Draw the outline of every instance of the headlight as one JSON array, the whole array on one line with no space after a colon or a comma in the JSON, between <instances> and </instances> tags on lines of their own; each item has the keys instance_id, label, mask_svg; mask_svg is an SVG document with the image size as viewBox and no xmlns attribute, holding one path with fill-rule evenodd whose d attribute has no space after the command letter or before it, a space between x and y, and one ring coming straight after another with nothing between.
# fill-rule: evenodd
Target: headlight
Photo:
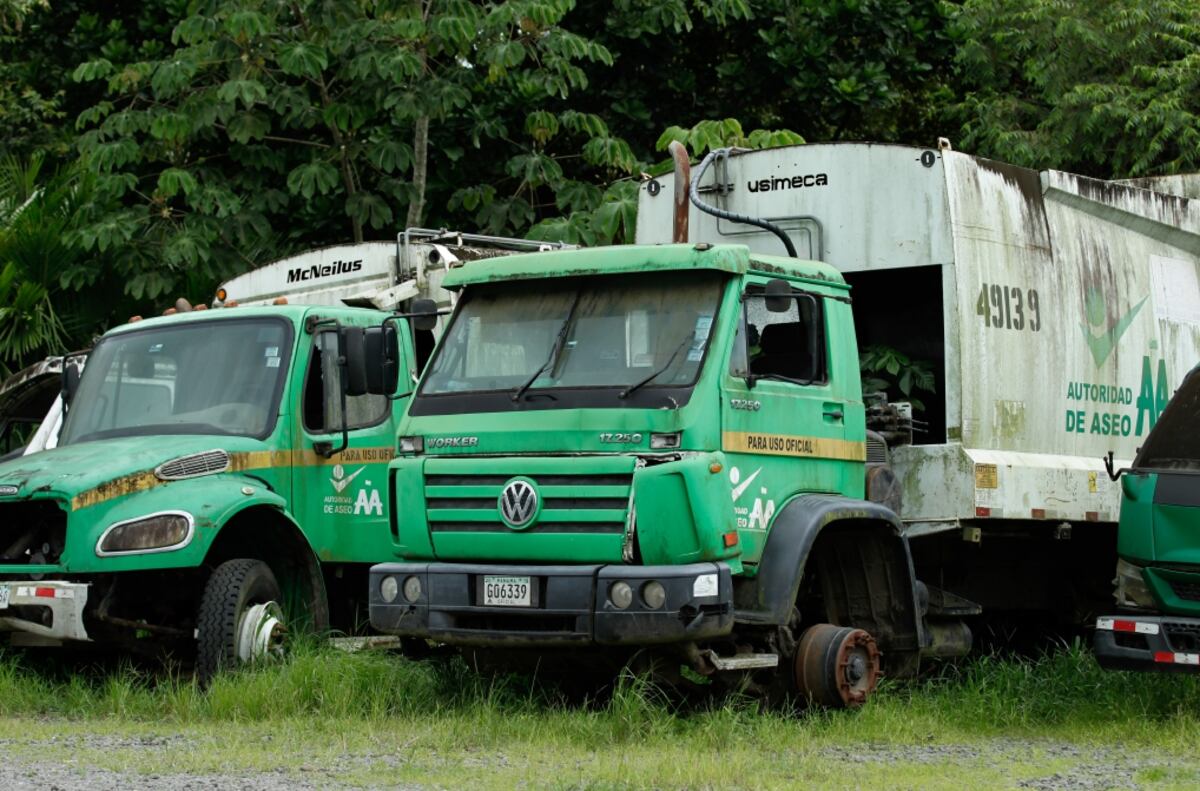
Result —
<instances>
[{"instance_id":1,"label":"headlight","mask_svg":"<svg viewBox=\"0 0 1200 791\"><path fill-rule=\"evenodd\" d=\"M400 453L422 453L424 449L423 437L419 436L406 436L399 438L398 448Z\"/></svg>"},{"instance_id":2,"label":"headlight","mask_svg":"<svg viewBox=\"0 0 1200 791\"><path fill-rule=\"evenodd\" d=\"M618 581L611 586L609 593L610 600L617 609L624 610L628 608L632 603L633 599L633 591L630 585L626 582L622 581Z\"/></svg>"},{"instance_id":3,"label":"headlight","mask_svg":"<svg viewBox=\"0 0 1200 791\"><path fill-rule=\"evenodd\" d=\"M96 553L101 556L125 553L142 553L164 551L181 548L191 541L194 523L191 515L185 512L164 512L114 524L103 533L97 544Z\"/></svg>"},{"instance_id":4,"label":"headlight","mask_svg":"<svg viewBox=\"0 0 1200 791\"><path fill-rule=\"evenodd\" d=\"M1117 562L1114 597L1118 606L1122 607L1151 609L1155 607L1155 602L1144 579L1142 568L1127 562L1120 558Z\"/></svg>"},{"instance_id":5,"label":"headlight","mask_svg":"<svg viewBox=\"0 0 1200 791\"><path fill-rule=\"evenodd\" d=\"M665 604L666 594L663 584L655 580L651 580L643 585L641 591L641 597L646 606L651 609L659 609Z\"/></svg>"},{"instance_id":6,"label":"headlight","mask_svg":"<svg viewBox=\"0 0 1200 791\"><path fill-rule=\"evenodd\" d=\"M419 598L422 591L422 587L420 579L415 576L410 576L405 579L403 589L404 598L411 603L416 602Z\"/></svg>"},{"instance_id":7,"label":"headlight","mask_svg":"<svg viewBox=\"0 0 1200 791\"><path fill-rule=\"evenodd\" d=\"M395 577L390 575L383 578L380 584L380 594L385 603L390 603L395 601L399 591L399 586Z\"/></svg>"}]
</instances>

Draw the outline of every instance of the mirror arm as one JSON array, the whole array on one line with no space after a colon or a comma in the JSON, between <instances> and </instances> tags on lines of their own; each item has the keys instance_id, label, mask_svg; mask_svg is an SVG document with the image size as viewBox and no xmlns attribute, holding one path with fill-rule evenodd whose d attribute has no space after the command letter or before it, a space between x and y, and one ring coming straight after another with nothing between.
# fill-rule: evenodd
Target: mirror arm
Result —
<instances>
[{"instance_id":1,"label":"mirror arm","mask_svg":"<svg viewBox=\"0 0 1200 791\"><path fill-rule=\"evenodd\" d=\"M1111 449L1103 459L1106 471L1111 481L1116 481L1124 474L1129 472L1129 468L1122 468L1114 470L1114 453Z\"/></svg>"},{"instance_id":2,"label":"mirror arm","mask_svg":"<svg viewBox=\"0 0 1200 791\"><path fill-rule=\"evenodd\" d=\"M433 315L449 315L453 312L453 308L443 308L431 313L414 313L410 312L406 313L397 312L392 314L388 320L397 319L409 319L417 317Z\"/></svg>"},{"instance_id":3,"label":"mirror arm","mask_svg":"<svg viewBox=\"0 0 1200 791\"><path fill-rule=\"evenodd\" d=\"M347 361L344 355L339 354L337 362L339 369L342 441L340 446L335 449L330 441L319 441L314 443L313 448L316 453L326 458L330 458L334 455L342 452L348 448L349 440L347 422ZM311 322L313 330L317 325L332 324L340 331L341 326L340 321L333 319L324 319Z\"/></svg>"}]
</instances>

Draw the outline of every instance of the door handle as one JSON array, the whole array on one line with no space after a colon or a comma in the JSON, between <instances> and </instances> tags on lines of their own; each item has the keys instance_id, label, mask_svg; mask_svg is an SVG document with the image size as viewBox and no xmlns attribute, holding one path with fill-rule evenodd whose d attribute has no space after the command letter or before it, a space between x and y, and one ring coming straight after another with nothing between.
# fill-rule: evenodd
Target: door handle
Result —
<instances>
[{"instance_id":1,"label":"door handle","mask_svg":"<svg viewBox=\"0 0 1200 791\"><path fill-rule=\"evenodd\" d=\"M824 417L832 421L842 421L844 418L844 410L840 407L835 407L827 406L822 413Z\"/></svg>"}]
</instances>

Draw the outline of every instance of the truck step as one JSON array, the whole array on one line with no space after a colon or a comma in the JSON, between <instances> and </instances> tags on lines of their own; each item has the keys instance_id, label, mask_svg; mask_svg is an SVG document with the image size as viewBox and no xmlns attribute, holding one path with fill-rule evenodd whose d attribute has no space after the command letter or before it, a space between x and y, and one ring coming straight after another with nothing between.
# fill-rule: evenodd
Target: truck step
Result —
<instances>
[{"instance_id":1,"label":"truck step","mask_svg":"<svg viewBox=\"0 0 1200 791\"><path fill-rule=\"evenodd\" d=\"M779 661L779 655L771 653L749 654L739 654L727 657L721 657L711 650L704 652L706 658L718 671L728 671L778 667Z\"/></svg>"}]
</instances>

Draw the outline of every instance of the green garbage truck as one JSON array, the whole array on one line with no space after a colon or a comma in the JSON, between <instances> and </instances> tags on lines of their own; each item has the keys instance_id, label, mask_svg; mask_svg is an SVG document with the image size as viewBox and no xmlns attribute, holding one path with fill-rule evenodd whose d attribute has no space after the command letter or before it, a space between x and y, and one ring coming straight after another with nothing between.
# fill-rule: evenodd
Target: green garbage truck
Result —
<instances>
[{"instance_id":1,"label":"green garbage truck","mask_svg":"<svg viewBox=\"0 0 1200 791\"><path fill-rule=\"evenodd\" d=\"M901 524L892 509L869 498L868 479L885 499L889 490L886 464L874 461L883 443L867 436L857 363L849 289L835 268L817 262L751 254L744 246L699 244L605 248L511 256L452 271L443 283L462 296L403 419L397 459L390 465L391 539L403 560L371 569L370 623L383 632L465 646L479 662L540 665L542 674L644 660L767 689L780 683L828 705L855 705L867 699L881 673L913 673L922 654L964 652L971 638L950 604L916 581Z\"/></svg>"},{"instance_id":2,"label":"green garbage truck","mask_svg":"<svg viewBox=\"0 0 1200 791\"><path fill-rule=\"evenodd\" d=\"M192 660L205 681L223 666L278 653L290 628L353 630L365 622L366 569L390 552L386 482L400 415L424 357L432 347L436 303L450 296L437 286L442 274L466 261L540 246L517 240L483 239L420 229L404 233L396 242L333 246L276 262L221 285L213 309L185 311L119 325L96 341L81 372L69 359L62 367L61 427L39 451L0 462L0 637L15 646L110 646ZM407 322L403 310L424 298L422 320Z\"/></svg>"},{"instance_id":3,"label":"green garbage truck","mask_svg":"<svg viewBox=\"0 0 1200 791\"><path fill-rule=\"evenodd\" d=\"M1200 413L1200 368L1193 370L1171 400L1129 468L1112 471L1112 476L1120 480L1123 493L1119 530L1115 593L1117 612L1097 618L1094 639L1095 654L1102 666L1113 669L1200 672L1200 432L1196 431Z\"/></svg>"}]
</instances>

